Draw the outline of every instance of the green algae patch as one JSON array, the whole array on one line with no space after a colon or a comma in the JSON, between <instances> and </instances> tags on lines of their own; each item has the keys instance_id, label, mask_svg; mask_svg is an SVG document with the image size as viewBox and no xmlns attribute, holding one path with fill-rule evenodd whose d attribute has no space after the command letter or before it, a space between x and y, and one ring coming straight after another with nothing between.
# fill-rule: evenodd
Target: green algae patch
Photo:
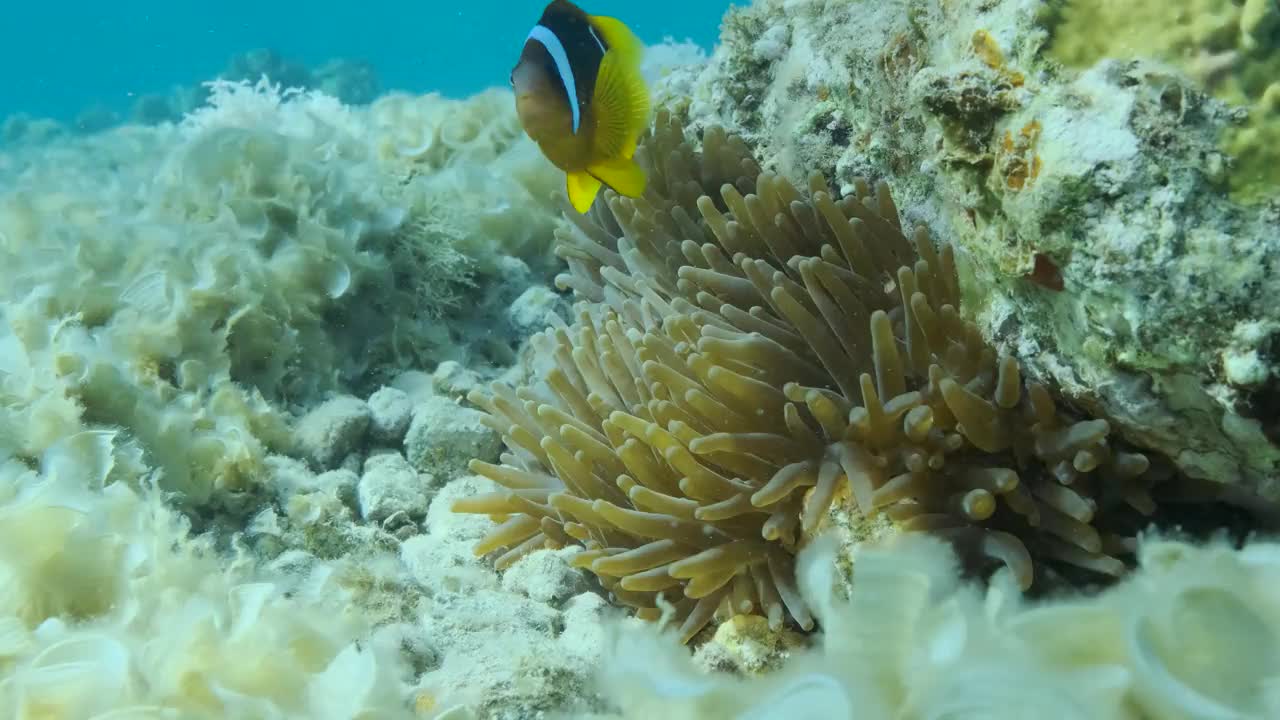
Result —
<instances>
[{"instance_id":1,"label":"green algae patch","mask_svg":"<svg viewBox=\"0 0 1280 720\"><path fill-rule=\"evenodd\" d=\"M1152 0L1116 3L1105 0L1071 0L1048 21L1054 30L1049 55L1069 67L1084 68L1106 58L1147 58L1169 63L1201 84L1210 94L1239 110L1238 124L1224 129L1220 147L1235 161L1230 173L1231 197L1241 203L1254 203L1280 196L1280 79L1280 5L1272 0L1187 0L1175 3Z\"/></svg>"}]
</instances>

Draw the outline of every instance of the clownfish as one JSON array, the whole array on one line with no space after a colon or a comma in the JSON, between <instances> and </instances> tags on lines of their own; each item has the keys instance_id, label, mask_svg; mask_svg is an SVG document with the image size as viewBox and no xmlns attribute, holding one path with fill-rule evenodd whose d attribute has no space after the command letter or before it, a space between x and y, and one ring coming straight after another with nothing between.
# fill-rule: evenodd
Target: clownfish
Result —
<instances>
[{"instance_id":1,"label":"clownfish","mask_svg":"<svg viewBox=\"0 0 1280 720\"><path fill-rule=\"evenodd\" d=\"M567 194L572 205L580 214L588 210L604 184L623 196L638 197L645 191L646 175L633 158L639 137L647 126L650 107L649 91L639 70L644 46L624 24L615 18L589 15L568 0L554 0L547 5L539 21L529 33L510 79L516 98L516 109L522 127L550 162L566 173Z\"/></svg>"}]
</instances>

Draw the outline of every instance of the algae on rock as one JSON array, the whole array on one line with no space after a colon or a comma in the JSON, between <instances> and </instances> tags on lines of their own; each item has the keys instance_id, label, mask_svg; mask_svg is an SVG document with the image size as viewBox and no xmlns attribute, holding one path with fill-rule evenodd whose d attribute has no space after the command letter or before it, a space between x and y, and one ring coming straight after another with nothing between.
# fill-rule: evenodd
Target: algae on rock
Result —
<instances>
[{"instance_id":1,"label":"algae on rock","mask_svg":"<svg viewBox=\"0 0 1280 720\"><path fill-rule=\"evenodd\" d=\"M1205 90L1247 113L1241 124L1224 129L1222 145L1235 161L1230 178L1233 195L1245 202L1280 198L1280 4L1272 0L1184 0L1174 3L1157 0L1117 3L1104 0L1071 0L1049 19L1054 26L1052 56L1073 67L1085 68L1104 58L1150 58L1170 63L1197 81Z\"/></svg>"}]
</instances>

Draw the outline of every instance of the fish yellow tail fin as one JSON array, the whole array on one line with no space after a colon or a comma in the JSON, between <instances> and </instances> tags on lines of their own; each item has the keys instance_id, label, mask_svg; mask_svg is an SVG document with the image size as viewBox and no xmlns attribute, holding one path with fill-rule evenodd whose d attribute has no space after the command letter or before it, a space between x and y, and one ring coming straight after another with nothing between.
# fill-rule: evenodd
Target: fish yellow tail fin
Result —
<instances>
[{"instance_id":1,"label":"fish yellow tail fin","mask_svg":"<svg viewBox=\"0 0 1280 720\"><path fill-rule=\"evenodd\" d=\"M578 213L584 213L590 208L602 185L602 181L585 172L569 172L566 177L567 192L570 203Z\"/></svg>"},{"instance_id":2,"label":"fish yellow tail fin","mask_svg":"<svg viewBox=\"0 0 1280 720\"><path fill-rule=\"evenodd\" d=\"M601 61L591 104L597 121L592 155L601 159L629 158L634 155L638 139L648 124L650 105L649 90L640 71L640 64L643 54L643 45L624 24L614 18L591 16L591 23L600 32L609 48Z\"/></svg>"},{"instance_id":3,"label":"fish yellow tail fin","mask_svg":"<svg viewBox=\"0 0 1280 720\"><path fill-rule=\"evenodd\" d=\"M589 166L588 171L593 177L607 185L619 194L628 197L638 197L643 194L646 183L646 178L644 172L632 158L614 158L616 159L599 161Z\"/></svg>"}]
</instances>

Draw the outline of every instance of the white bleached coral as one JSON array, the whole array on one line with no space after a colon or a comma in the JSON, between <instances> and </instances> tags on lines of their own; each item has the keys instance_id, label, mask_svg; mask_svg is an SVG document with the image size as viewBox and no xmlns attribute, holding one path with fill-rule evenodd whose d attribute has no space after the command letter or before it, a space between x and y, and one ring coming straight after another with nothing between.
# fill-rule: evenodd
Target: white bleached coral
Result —
<instances>
[{"instance_id":1,"label":"white bleached coral","mask_svg":"<svg viewBox=\"0 0 1280 720\"><path fill-rule=\"evenodd\" d=\"M349 108L318 92L295 92L264 84L217 82L210 87L210 103L175 126L124 129L0 154L0 294L5 299L0 334L0 446L33 459L59 439L97 426L121 427L163 473L162 485L194 503L250 488L263 476L266 453L293 451L287 408L312 405L332 390L366 389L408 365L431 367L443 359L506 361L511 349L471 325L505 321L505 308L536 276L552 238L555 172L518 133L508 93L467 100L400 96L367 108ZM380 152L398 125L429 117L449 150L429 162ZM448 304L465 288L478 298L465 317L449 315Z\"/></svg>"},{"instance_id":2,"label":"white bleached coral","mask_svg":"<svg viewBox=\"0 0 1280 720\"><path fill-rule=\"evenodd\" d=\"M39 472L10 457L0 464L0 664L0 716L16 720L124 717L243 718L251 717L344 719L365 716L410 718L402 685L405 673L392 629L373 634L330 568L318 566L308 576L267 575L243 557L228 565L202 540L191 538L178 516L161 504L158 492L132 490L127 473L111 433L86 431L55 444L43 454Z\"/></svg>"},{"instance_id":3,"label":"white bleached coral","mask_svg":"<svg viewBox=\"0 0 1280 720\"><path fill-rule=\"evenodd\" d=\"M616 627L601 681L623 717L774 719L1024 717L1145 719L1246 718L1277 717L1280 703L1280 544L1257 542L1239 551L1220 545L1194 546L1177 541L1147 539L1139 550L1141 569L1128 581L1094 598L1064 598L1027 604L1007 576L985 589L961 582L950 549L932 538L903 536L890 545L856 551L848 599L842 599L834 563L835 544L822 539L802 553L799 571L804 591L820 618L823 633L819 648L795 658L777 674L746 679L700 673L671 638L657 639L638 628Z\"/></svg>"},{"instance_id":4,"label":"white bleached coral","mask_svg":"<svg viewBox=\"0 0 1280 720\"><path fill-rule=\"evenodd\" d=\"M384 391L374 408L350 397L302 422L325 399L354 395L362 398L409 367L433 368L443 359L483 372L506 360L524 330L507 319L510 302L532 283L540 284L558 214L550 204L563 179L518 132L509 93L467 100L401 96L372 108L345 107L320 93L282 90L269 84L213 83L210 104L177 125L122 129L0 151L0 718L404 718L424 706L406 687L429 666L419 649L436 641L401 624L428 591L388 551L415 534L432 489L401 460L394 476L352 472L400 455L370 455L370 442L402 447L417 391ZM387 135L416 118L434 117L441 152L424 157L382 153ZM559 698L573 693L590 664L584 659L550 688ZM355 510L376 494L379 527L362 523ZM467 313L452 313L448 302L467 291ZM558 617L546 603L528 601L533 610ZM529 668L515 662L507 673L518 680Z\"/></svg>"}]
</instances>

